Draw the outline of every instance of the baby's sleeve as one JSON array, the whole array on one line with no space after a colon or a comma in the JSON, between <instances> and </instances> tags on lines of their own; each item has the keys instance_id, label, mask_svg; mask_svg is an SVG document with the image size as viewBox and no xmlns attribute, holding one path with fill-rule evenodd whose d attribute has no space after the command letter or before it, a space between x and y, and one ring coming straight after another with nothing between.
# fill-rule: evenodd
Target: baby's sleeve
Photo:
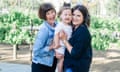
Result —
<instances>
[{"instance_id":1,"label":"baby's sleeve","mask_svg":"<svg viewBox=\"0 0 120 72\"><path fill-rule=\"evenodd\" d=\"M62 27L59 23L55 28L55 35L59 33L62 29Z\"/></svg>"}]
</instances>

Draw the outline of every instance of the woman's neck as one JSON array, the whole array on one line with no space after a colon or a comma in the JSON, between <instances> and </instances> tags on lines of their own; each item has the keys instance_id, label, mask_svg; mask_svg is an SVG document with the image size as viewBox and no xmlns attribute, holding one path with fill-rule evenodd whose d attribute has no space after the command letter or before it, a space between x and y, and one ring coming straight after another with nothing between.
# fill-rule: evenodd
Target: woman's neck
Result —
<instances>
[{"instance_id":1,"label":"woman's neck","mask_svg":"<svg viewBox=\"0 0 120 72\"><path fill-rule=\"evenodd\" d=\"M54 27L54 23L52 24L49 25L53 27Z\"/></svg>"},{"instance_id":2,"label":"woman's neck","mask_svg":"<svg viewBox=\"0 0 120 72\"><path fill-rule=\"evenodd\" d=\"M80 25L75 25L74 28L75 31L79 26Z\"/></svg>"},{"instance_id":3,"label":"woman's neck","mask_svg":"<svg viewBox=\"0 0 120 72\"><path fill-rule=\"evenodd\" d=\"M55 27L55 24L54 23L50 23L48 22L49 25L53 27Z\"/></svg>"}]
</instances>

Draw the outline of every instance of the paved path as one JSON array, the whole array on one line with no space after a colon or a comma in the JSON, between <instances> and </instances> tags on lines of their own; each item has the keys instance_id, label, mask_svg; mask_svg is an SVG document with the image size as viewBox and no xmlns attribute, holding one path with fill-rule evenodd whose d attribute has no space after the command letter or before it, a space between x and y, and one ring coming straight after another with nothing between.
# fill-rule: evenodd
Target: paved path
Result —
<instances>
[{"instance_id":1,"label":"paved path","mask_svg":"<svg viewBox=\"0 0 120 72\"><path fill-rule=\"evenodd\" d=\"M31 68L30 65L17 64L7 63L1 63L0 61L0 72L31 72Z\"/></svg>"},{"instance_id":2,"label":"paved path","mask_svg":"<svg viewBox=\"0 0 120 72\"><path fill-rule=\"evenodd\" d=\"M0 62L0 72L31 72L31 65L19 64L8 63L4 62L5 63ZM56 72L57 72L57 71L56 70Z\"/></svg>"}]
</instances>

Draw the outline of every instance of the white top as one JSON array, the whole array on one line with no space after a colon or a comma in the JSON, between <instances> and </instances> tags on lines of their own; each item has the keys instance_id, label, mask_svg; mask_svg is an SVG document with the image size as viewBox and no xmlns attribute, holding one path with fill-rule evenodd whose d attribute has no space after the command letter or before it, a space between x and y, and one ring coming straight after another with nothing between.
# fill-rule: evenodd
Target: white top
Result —
<instances>
[{"instance_id":1,"label":"white top","mask_svg":"<svg viewBox=\"0 0 120 72\"><path fill-rule=\"evenodd\" d=\"M55 35L58 34L61 30L65 31L65 32L67 35L67 40L71 37L72 31L72 27L73 26L64 24L61 22L59 22L55 28ZM56 51L62 54L64 54L65 48L65 46L63 42L62 41L61 39L60 41L60 45L63 46L57 49L55 49Z\"/></svg>"}]
</instances>

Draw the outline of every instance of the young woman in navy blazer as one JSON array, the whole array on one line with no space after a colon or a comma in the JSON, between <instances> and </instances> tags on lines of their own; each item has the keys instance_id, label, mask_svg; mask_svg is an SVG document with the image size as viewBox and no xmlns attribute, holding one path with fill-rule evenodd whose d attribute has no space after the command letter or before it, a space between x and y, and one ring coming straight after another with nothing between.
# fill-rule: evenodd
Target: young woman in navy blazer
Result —
<instances>
[{"instance_id":1,"label":"young woman in navy blazer","mask_svg":"<svg viewBox=\"0 0 120 72\"><path fill-rule=\"evenodd\" d=\"M73 18L72 22L73 26L73 32L71 37L67 42L67 36L64 31L61 31L60 33L60 37L63 41L66 47L64 59L64 72L89 72L89 70L92 60L92 53L91 40L91 36L89 31L88 28L90 24L90 16L88 11L86 7L82 5L76 5L76 6L72 8Z\"/></svg>"}]
</instances>

